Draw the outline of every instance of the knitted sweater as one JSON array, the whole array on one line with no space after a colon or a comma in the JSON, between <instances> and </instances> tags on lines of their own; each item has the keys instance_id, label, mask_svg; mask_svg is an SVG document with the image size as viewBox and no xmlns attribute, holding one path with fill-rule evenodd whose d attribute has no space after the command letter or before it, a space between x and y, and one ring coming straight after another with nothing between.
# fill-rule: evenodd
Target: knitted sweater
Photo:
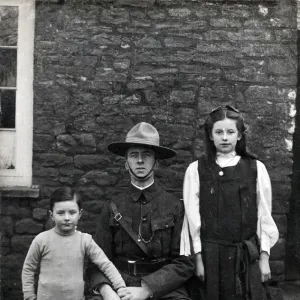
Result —
<instances>
[{"instance_id":1,"label":"knitted sweater","mask_svg":"<svg viewBox=\"0 0 300 300\"><path fill-rule=\"evenodd\" d=\"M85 255L89 257L92 262L97 265L102 272L109 278L115 290L125 286L123 279L117 270L101 249L94 241L90 235L76 231L70 235L60 235L53 227L53 229L40 233L33 241L30 247L23 266L22 275L22 281L24 300L80 300L84 299L84 284L83 275L84 259ZM39 276L37 294L35 290L34 277L37 272Z\"/></svg>"}]
</instances>

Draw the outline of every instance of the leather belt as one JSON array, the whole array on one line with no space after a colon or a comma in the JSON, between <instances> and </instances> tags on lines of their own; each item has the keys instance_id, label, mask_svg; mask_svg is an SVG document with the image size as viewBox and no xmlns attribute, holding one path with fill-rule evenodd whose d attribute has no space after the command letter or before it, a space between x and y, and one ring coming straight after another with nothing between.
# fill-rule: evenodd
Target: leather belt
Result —
<instances>
[{"instance_id":1,"label":"leather belt","mask_svg":"<svg viewBox=\"0 0 300 300\"><path fill-rule=\"evenodd\" d=\"M256 242L256 236L254 236L249 239L238 243L233 243L228 241L216 239L203 239L203 242L221 245L236 248L237 252L236 254L235 271L236 295L243 295L242 285L240 280L239 275L244 273L245 277L245 291L247 295L250 290L249 274L249 270L250 264L259 259L259 255ZM242 264L242 269L241 267Z\"/></svg>"},{"instance_id":2,"label":"leather belt","mask_svg":"<svg viewBox=\"0 0 300 300\"><path fill-rule=\"evenodd\" d=\"M147 261L133 260L129 260L125 258L118 257L113 260L116 267L121 271L130 275L140 275L144 274L144 275L152 273L158 270L164 266L170 263L170 259L169 258L165 258Z\"/></svg>"}]
</instances>

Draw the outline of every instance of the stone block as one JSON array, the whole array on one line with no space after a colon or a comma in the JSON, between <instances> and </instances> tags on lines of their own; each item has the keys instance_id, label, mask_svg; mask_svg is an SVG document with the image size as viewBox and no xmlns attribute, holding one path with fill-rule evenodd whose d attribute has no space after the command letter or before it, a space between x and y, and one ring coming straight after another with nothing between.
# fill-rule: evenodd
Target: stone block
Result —
<instances>
[{"instance_id":1,"label":"stone block","mask_svg":"<svg viewBox=\"0 0 300 300\"><path fill-rule=\"evenodd\" d=\"M225 71L225 76L227 80L233 81L248 82L250 81L254 83L257 82L265 83L268 82L268 77L266 73L263 68L248 67L244 67L244 68L237 70L233 70Z\"/></svg>"},{"instance_id":2,"label":"stone block","mask_svg":"<svg viewBox=\"0 0 300 300\"><path fill-rule=\"evenodd\" d=\"M74 158L74 164L77 168L84 169L96 169L103 168L109 165L110 161L106 156L98 155L76 155Z\"/></svg>"},{"instance_id":3,"label":"stone block","mask_svg":"<svg viewBox=\"0 0 300 300\"><path fill-rule=\"evenodd\" d=\"M34 176L40 177L44 177L57 178L59 174L59 173L57 168L45 167L44 167L37 165L36 166L34 162L33 167L33 172Z\"/></svg>"},{"instance_id":4,"label":"stone block","mask_svg":"<svg viewBox=\"0 0 300 300\"><path fill-rule=\"evenodd\" d=\"M178 37L168 37L164 39L164 43L167 48L190 48L195 47L195 49L197 44L196 40L186 38Z\"/></svg>"},{"instance_id":5,"label":"stone block","mask_svg":"<svg viewBox=\"0 0 300 300\"><path fill-rule=\"evenodd\" d=\"M182 104L188 105L194 103L195 99L195 92L193 91L187 91L177 90L173 90L170 95L170 99L171 103Z\"/></svg>"},{"instance_id":6,"label":"stone block","mask_svg":"<svg viewBox=\"0 0 300 300\"><path fill-rule=\"evenodd\" d=\"M35 123L34 132L38 134L49 134L53 136L64 133L65 131L65 125L62 121L54 119L52 116L52 118L44 116L40 116L40 117L35 118Z\"/></svg>"},{"instance_id":7,"label":"stone block","mask_svg":"<svg viewBox=\"0 0 300 300\"><path fill-rule=\"evenodd\" d=\"M44 225L33 220L28 218L27 219L23 219L19 221L17 221L15 225L15 229L16 233L21 234L26 233L31 234L35 234L40 233L43 229Z\"/></svg>"},{"instance_id":8,"label":"stone block","mask_svg":"<svg viewBox=\"0 0 300 300\"><path fill-rule=\"evenodd\" d=\"M60 135L56 137L56 141L57 147L58 149L63 151L68 152L71 150L72 151L70 152L75 151L76 145L77 144L74 138L70 135Z\"/></svg>"},{"instance_id":9,"label":"stone block","mask_svg":"<svg viewBox=\"0 0 300 300\"><path fill-rule=\"evenodd\" d=\"M48 198L46 199L41 199L41 200L37 202L37 208L49 210L50 206L50 199ZM56 189L55 187L54 190Z\"/></svg>"},{"instance_id":10,"label":"stone block","mask_svg":"<svg viewBox=\"0 0 300 300\"><path fill-rule=\"evenodd\" d=\"M100 81L101 82L124 82L124 84L127 80L127 74L126 74L119 72L115 72L117 71L112 68L104 67L98 67L96 70L95 79Z\"/></svg>"},{"instance_id":11,"label":"stone block","mask_svg":"<svg viewBox=\"0 0 300 300\"><path fill-rule=\"evenodd\" d=\"M119 25L125 26L125 24L129 23L129 13L126 9L120 8L112 8L110 9L103 9L100 18L101 22L114 25L114 26Z\"/></svg>"},{"instance_id":12,"label":"stone block","mask_svg":"<svg viewBox=\"0 0 300 300\"><path fill-rule=\"evenodd\" d=\"M30 235L15 235L11 240L11 248L14 254L15 253L19 253L26 254L29 248L31 243L34 238L34 236Z\"/></svg>"},{"instance_id":13,"label":"stone block","mask_svg":"<svg viewBox=\"0 0 300 300\"><path fill-rule=\"evenodd\" d=\"M33 219L35 219L39 221L42 221L47 219L48 211L47 209L43 208L35 208L33 211Z\"/></svg>"},{"instance_id":14,"label":"stone block","mask_svg":"<svg viewBox=\"0 0 300 300\"><path fill-rule=\"evenodd\" d=\"M279 239L275 245L271 248L270 259L271 260L283 260L285 256L286 239L280 238Z\"/></svg>"},{"instance_id":15,"label":"stone block","mask_svg":"<svg viewBox=\"0 0 300 300\"><path fill-rule=\"evenodd\" d=\"M287 219L286 215L281 215L273 214L273 218L276 224L280 234L282 236L286 235L287 231Z\"/></svg>"},{"instance_id":16,"label":"stone block","mask_svg":"<svg viewBox=\"0 0 300 300\"><path fill-rule=\"evenodd\" d=\"M40 154L34 154L34 156L33 158L36 163L40 163L42 166L47 167L60 166L66 164L72 163L73 161L74 160L70 157L62 154L52 153L44 153Z\"/></svg>"},{"instance_id":17,"label":"stone block","mask_svg":"<svg viewBox=\"0 0 300 300\"><path fill-rule=\"evenodd\" d=\"M127 70L130 66L130 60L128 59L118 59L114 61L113 65L116 70Z\"/></svg>"},{"instance_id":18,"label":"stone block","mask_svg":"<svg viewBox=\"0 0 300 300\"><path fill-rule=\"evenodd\" d=\"M187 8L176 8L172 9L168 9L168 13L171 17L175 17L184 18L190 15L191 14L191 10Z\"/></svg>"},{"instance_id":19,"label":"stone block","mask_svg":"<svg viewBox=\"0 0 300 300\"><path fill-rule=\"evenodd\" d=\"M72 153L94 153L96 150L96 145L94 136L91 134L74 134L72 135L61 135L57 137L57 148L65 152Z\"/></svg>"},{"instance_id":20,"label":"stone block","mask_svg":"<svg viewBox=\"0 0 300 300\"><path fill-rule=\"evenodd\" d=\"M31 216L32 214L30 208L20 207L16 205L11 204L11 205L6 206L2 208L2 213L3 215L12 216L20 218L26 218Z\"/></svg>"},{"instance_id":21,"label":"stone block","mask_svg":"<svg viewBox=\"0 0 300 300\"><path fill-rule=\"evenodd\" d=\"M123 107L124 105L128 106L126 105L133 105L140 104L141 102L141 96L138 94L133 94L133 95L126 97L122 102Z\"/></svg>"},{"instance_id":22,"label":"stone block","mask_svg":"<svg viewBox=\"0 0 300 300\"><path fill-rule=\"evenodd\" d=\"M33 150L36 151L47 151L55 149L55 140L53 136L52 135L42 134L34 134L33 139Z\"/></svg>"},{"instance_id":23,"label":"stone block","mask_svg":"<svg viewBox=\"0 0 300 300\"><path fill-rule=\"evenodd\" d=\"M7 248L10 246L11 239L6 235L5 234L7 233L3 232L0 232L0 252L2 249L2 247ZM2 251L1 254L3 255Z\"/></svg>"},{"instance_id":24,"label":"stone block","mask_svg":"<svg viewBox=\"0 0 300 300\"><path fill-rule=\"evenodd\" d=\"M70 165L66 165L59 167L59 174L64 176L75 177L75 178L79 177L84 174L84 171L75 167L73 164L68 164ZM77 156L74 157L74 161L75 163L75 159Z\"/></svg>"},{"instance_id":25,"label":"stone block","mask_svg":"<svg viewBox=\"0 0 300 300\"><path fill-rule=\"evenodd\" d=\"M86 212L96 213L100 213L105 202L100 200L102 199L98 196L96 200L88 201L84 201L83 206L84 210L88 211Z\"/></svg>"},{"instance_id":26,"label":"stone block","mask_svg":"<svg viewBox=\"0 0 300 300\"><path fill-rule=\"evenodd\" d=\"M228 28L233 27L240 28L241 26L242 25L240 20L239 19L235 19L232 17L230 18L211 18L210 21L210 25L213 27L217 27Z\"/></svg>"},{"instance_id":27,"label":"stone block","mask_svg":"<svg viewBox=\"0 0 300 300\"><path fill-rule=\"evenodd\" d=\"M18 279L18 282L15 284L19 286L21 285L20 278L20 273L26 254L24 253L22 254L19 252L15 253L11 253L2 257L0 263L1 272L2 274L1 279L2 283L4 278L5 280L10 279ZM5 276L2 275L5 274Z\"/></svg>"},{"instance_id":28,"label":"stone block","mask_svg":"<svg viewBox=\"0 0 300 300\"><path fill-rule=\"evenodd\" d=\"M154 85L153 81L152 81L150 76L138 76L134 78L135 79L131 81L127 84L127 88L129 91L133 91L140 90L149 89L153 88L155 84Z\"/></svg>"},{"instance_id":29,"label":"stone block","mask_svg":"<svg viewBox=\"0 0 300 300\"><path fill-rule=\"evenodd\" d=\"M296 70L297 62L295 57L294 61L292 58L285 59L283 58L280 58L276 59L272 59L272 60L268 65L269 74L280 75L280 76L289 75L295 74Z\"/></svg>"},{"instance_id":30,"label":"stone block","mask_svg":"<svg viewBox=\"0 0 300 300\"><path fill-rule=\"evenodd\" d=\"M90 184L95 184L101 186L112 185L116 183L117 179L115 176L112 176L107 173L108 172L102 171L91 171L82 176L79 182L81 184L85 184L83 185Z\"/></svg>"},{"instance_id":31,"label":"stone block","mask_svg":"<svg viewBox=\"0 0 300 300\"><path fill-rule=\"evenodd\" d=\"M11 216L1 216L0 219L0 227L1 233L2 233L7 236L10 237L13 235L14 231L14 224L13 220ZM2 235L1 238L2 240Z\"/></svg>"},{"instance_id":32,"label":"stone block","mask_svg":"<svg viewBox=\"0 0 300 300\"><path fill-rule=\"evenodd\" d=\"M283 261L270 261L270 266L272 275L276 276L283 275L284 273L285 268L284 263Z\"/></svg>"},{"instance_id":33,"label":"stone block","mask_svg":"<svg viewBox=\"0 0 300 300\"><path fill-rule=\"evenodd\" d=\"M151 48L149 49L154 48L152 49L162 48L161 42L160 41L155 39L156 38L148 37L143 37L143 38L138 40L134 42L135 46L139 48Z\"/></svg>"}]
</instances>

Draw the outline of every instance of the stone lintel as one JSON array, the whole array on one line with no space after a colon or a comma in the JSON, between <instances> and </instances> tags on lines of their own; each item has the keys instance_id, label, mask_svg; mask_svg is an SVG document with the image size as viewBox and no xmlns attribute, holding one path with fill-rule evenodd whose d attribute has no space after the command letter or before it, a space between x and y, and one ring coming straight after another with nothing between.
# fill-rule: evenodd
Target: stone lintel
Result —
<instances>
[{"instance_id":1,"label":"stone lintel","mask_svg":"<svg viewBox=\"0 0 300 300\"><path fill-rule=\"evenodd\" d=\"M40 195L40 187L38 186L34 186L30 187L0 187L0 197L15 198L38 198Z\"/></svg>"}]
</instances>

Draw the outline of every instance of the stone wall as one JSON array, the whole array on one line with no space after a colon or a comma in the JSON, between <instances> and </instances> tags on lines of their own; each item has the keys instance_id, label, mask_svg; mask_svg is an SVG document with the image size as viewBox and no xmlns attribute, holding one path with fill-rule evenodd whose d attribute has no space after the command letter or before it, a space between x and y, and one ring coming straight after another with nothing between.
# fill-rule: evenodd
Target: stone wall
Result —
<instances>
[{"instance_id":1,"label":"stone wall","mask_svg":"<svg viewBox=\"0 0 300 300\"><path fill-rule=\"evenodd\" d=\"M128 129L138 122L147 121L156 126L160 133L162 144L179 151L176 158L161 162L157 177L171 191L181 196L182 179L187 165L203 153L203 133L200 128L208 112L216 106L229 103L237 106L244 114L248 128L249 149L265 162L272 180L274 197L273 208L274 218L280 230L280 240L272 250L271 263L274 281L284 280L284 261L287 226L286 215L289 211L290 181L292 170L292 139L297 77L296 16L295 2L291 0L273 1L244 1L130 0L118 1L108 0L70 1L42 1L37 4L35 47L33 182L41 187L39 197L4 197L2 201L1 220L3 224L1 272L3 299L7 300L22 299L20 291L20 272L25 255L33 236L49 227L47 212L50 193L59 186L66 185L77 186L83 195L85 212L79 229L90 233L94 232L97 214L101 211L102 204L124 188L127 182L123 160L107 152L107 143L123 140Z\"/></svg>"}]
</instances>

